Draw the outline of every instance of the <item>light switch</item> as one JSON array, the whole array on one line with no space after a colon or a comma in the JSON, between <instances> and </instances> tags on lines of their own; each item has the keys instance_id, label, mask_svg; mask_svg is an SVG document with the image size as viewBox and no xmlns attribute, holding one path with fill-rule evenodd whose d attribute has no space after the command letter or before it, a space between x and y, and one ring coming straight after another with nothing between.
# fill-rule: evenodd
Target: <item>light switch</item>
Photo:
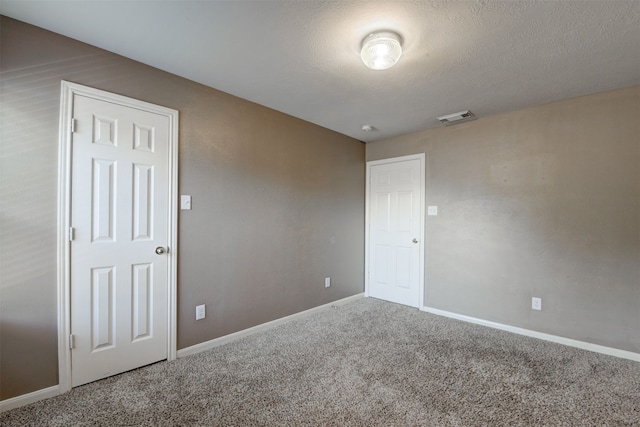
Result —
<instances>
[{"instance_id":1,"label":"light switch","mask_svg":"<svg viewBox=\"0 0 640 427\"><path fill-rule=\"evenodd\" d=\"M427 212L428 216L437 216L438 212L438 206L428 206L428 210Z\"/></svg>"},{"instance_id":2,"label":"light switch","mask_svg":"<svg viewBox=\"0 0 640 427\"><path fill-rule=\"evenodd\" d=\"M191 210L191 196L189 195L181 195L181 209L184 210Z\"/></svg>"}]
</instances>

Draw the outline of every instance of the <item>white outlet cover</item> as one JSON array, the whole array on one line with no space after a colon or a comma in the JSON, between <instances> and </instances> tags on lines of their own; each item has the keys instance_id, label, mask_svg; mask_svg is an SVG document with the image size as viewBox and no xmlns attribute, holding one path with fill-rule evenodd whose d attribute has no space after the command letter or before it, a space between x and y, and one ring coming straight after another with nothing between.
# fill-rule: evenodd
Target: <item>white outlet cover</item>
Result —
<instances>
[{"instance_id":1,"label":"white outlet cover","mask_svg":"<svg viewBox=\"0 0 640 427\"><path fill-rule=\"evenodd\" d=\"M331 286L331 279L332 278L328 277L326 278L325 279L325 288L327 288Z\"/></svg>"},{"instance_id":2,"label":"white outlet cover","mask_svg":"<svg viewBox=\"0 0 640 427\"><path fill-rule=\"evenodd\" d=\"M196 320L200 320L205 318L206 316L206 306L204 305L198 305L200 306L196 306Z\"/></svg>"},{"instance_id":3,"label":"white outlet cover","mask_svg":"<svg viewBox=\"0 0 640 427\"><path fill-rule=\"evenodd\" d=\"M437 216L438 212L438 206L428 206L427 213L428 216Z\"/></svg>"},{"instance_id":4,"label":"white outlet cover","mask_svg":"<svg viewBox=\"0 0 640 427\"><path fill-rule=\"evenodd\" d=\"M542 302L541 298L536 297L532 297L532 309L535 310L542 310Z\"/></svg>"}]
</instances>

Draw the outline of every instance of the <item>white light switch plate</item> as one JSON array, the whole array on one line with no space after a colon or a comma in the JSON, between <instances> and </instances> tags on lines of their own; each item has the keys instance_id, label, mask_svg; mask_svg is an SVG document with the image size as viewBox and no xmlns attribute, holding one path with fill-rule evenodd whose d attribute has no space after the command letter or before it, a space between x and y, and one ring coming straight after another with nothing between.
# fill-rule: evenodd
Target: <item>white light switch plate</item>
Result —
<instances>
[{"instance_id":1,"label":"white light switch plate","mask_svg":"<svg viewBox=\"0 0 640 427\"><path fill-rule=\"evenodd\" d=\"M181 195L181 209L184 210L191 210L191 196L189 195Z\"/></svg>"},{"instance_id":2,"label":"white light switch plate","mask_svg":"<svg viewBox=\"0 0 640 427\"><path fill-rule=\"evenodd\" d=\"M438 206L428 206L428 208L427 212L428 216L437 216L438 212Z\"/></svg>"}]
</instances>

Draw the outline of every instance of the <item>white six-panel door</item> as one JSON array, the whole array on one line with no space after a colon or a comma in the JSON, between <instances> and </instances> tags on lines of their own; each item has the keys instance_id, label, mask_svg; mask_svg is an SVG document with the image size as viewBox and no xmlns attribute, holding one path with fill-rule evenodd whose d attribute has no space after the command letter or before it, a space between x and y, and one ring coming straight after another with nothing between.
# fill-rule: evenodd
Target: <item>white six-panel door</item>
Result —
<instances>
[{"instance_id":1,"label":"white six-panel door","mask_svg":"<svg viewBox=\"0 0 640 427\"><path fill-rule=\"evenodd\" d=\"M424 215L423 155L372 162L368 162L367 221L367 272L366 295L414 307L420 307L423 284L422 242Z\"/></svg>"},{"instance_id":2,"label":"white six-panel door","mask_svg":"<svg viewBox=\"0 0 640 427\"><path fill-rule=\"evenodd\" d=\"M73 342L71 357L71 385L76 386L167 358L168 300L168 257L167 253L169 200L169 148L170 124L167 116L88 97L76 95L73 102L75 130L72 134L71 168L71 223L74 233L70 248L71 314L71 330Z\"/></svg>"}]
</instances>

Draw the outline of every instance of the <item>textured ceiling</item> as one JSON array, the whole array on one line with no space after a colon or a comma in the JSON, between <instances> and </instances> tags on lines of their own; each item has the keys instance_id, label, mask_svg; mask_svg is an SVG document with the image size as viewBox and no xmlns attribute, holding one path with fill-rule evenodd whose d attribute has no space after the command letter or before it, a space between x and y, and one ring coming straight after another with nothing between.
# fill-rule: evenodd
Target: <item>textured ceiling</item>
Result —
<instances>
[{"instance_id":1,"label":"textured ceiling","mask_svg":"<svg viewBox=\"0 0 640 427\"><path fill-rule=\"evenodd\" d=\"M365 141L371 141L441 125L435 117L468 109L480 117L567 98L640 83L640 1L544 1L538 0L470 1L191 1L187 0L137 1L0 0L1 14L57 32ZM361 40L369 33L381 29L394 30L402 36L404 53L396 67L383 71L368 70L358 57ZM374 125L377 131L368 133L360 130L363 124Z\"/></svg>"}]
</instances>

